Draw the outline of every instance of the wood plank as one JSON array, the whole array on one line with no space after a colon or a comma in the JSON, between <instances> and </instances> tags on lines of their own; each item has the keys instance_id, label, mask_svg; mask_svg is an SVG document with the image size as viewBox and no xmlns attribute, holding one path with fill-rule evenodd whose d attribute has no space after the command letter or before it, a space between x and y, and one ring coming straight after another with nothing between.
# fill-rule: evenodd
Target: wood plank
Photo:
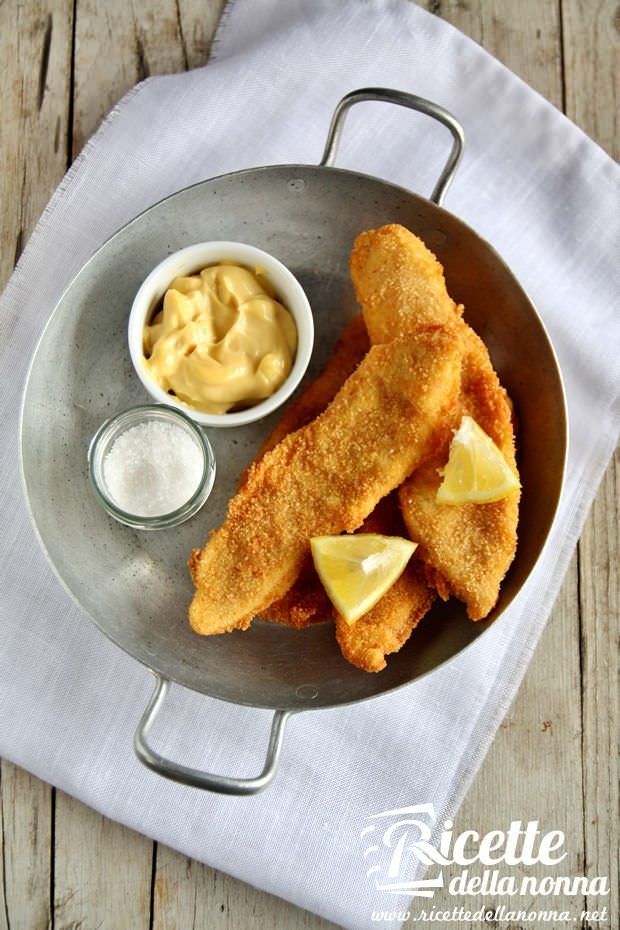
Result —
<instances>
[{"instance_id":1,"label":"wood plank","mask_svg":"<svg viewBox=\"0 0 620 930\"><path fill-rule=\"evenodd\" d=\"M5 839L5 828L3 812L3 805L2 760L0 763L0 875L2 880L0 882L0 930L9 930L9 902L10 898L7 893L6 870L6 859L8 847L8 843ZM48 866L48 875L50 874Z\"/></svg>"},{"instance_id":2,"label":"wood plank","mask_svg":"<svg viewBox=\"0 0 620 930\"><path fill-rule=\"evenodd\" d=\"M4 65L0 70L0 98L2 102L2 132L0 136L0 148L3 169L0 173L0 240L3 246L0 256L0 288L4 286L38 217L66 169L67 153L67 124L71 44L72 0L33 0L27 4L0 3L0 56Z\"/></svg>"},{"instance_id":3,"label":"wood plank","mask_svg":"<svg viewBox=\"0 0 620 930\"><path fill-rule=\"evenodd\" d=\"M540 820L542 830L560 829L566 833L568 857L562 865L562 874L581 874L583 849L581 754L581 712L574 695L579 693L580 658L577 558L573 559L561 592L518 695L495 740L455 820L454 831L474 829L482 834L494 829L506 829L512 820ZM561 108L563 91L559 12L556 4L541 4L534 0L522 0L509 4L484 0L463 4L454 0L441 3L439 14L470 35L549 100ZM481 906L550 907L577 913L585 902L564 897L538 898L530 902L508 897L456 899L444 891L432 901L438 909L451 909L456 905L470 906L473 912ZM485 920L450 923L455 930L482 930L490 925ZM523 873L542 878L550 870L537 866ZM461 871L450 867L443 873L447 882ZM405 925L408 929L419 926L413 919ZM481 874L480 868L473 868L471 875Z\"/></svg>"},{"instance_id":4,"label":"wood plank","mask_svg":"<svg viewBox=\"0 0 620 930\"><path fill-rule=\"evenodd\" d=\"M618 576L619 553L618 526L620 522L619 489L620 455L609 468L586 525L580 544L580 591L582 626L581 633L582 656L581 663L583 726L584 827L585 831L585 871L590 876L608 876L612 894L604 901L615 921L590 921L592 927L616 926L620 909L618 893L619 877L617 852L620 847L620 834L617 815L619 799L618 738L620 719L618 696L618 642L620 638ZM590 910L599 909L601 901L593 897L587 902Z\"/></svg>"},{"instance_id":5,"label":"wood plank","mask_svg":"<svg viewBox=\"0 0 620 930\"><path fill-rule=\"evenodd\" d=\"M567 857L557 875L583 875L583 834L581 818L582 789L580 765L581 753L581 729L579 700L579 654L574 645L578 598L576 556L513 706L501 726L489 752L454 822L455 834L472 828L482 835L492 830L507 830L513 820L539 820L541 831L561 830L565 833ZM585 903L583 898L531 896L454 897L445 891L435 895L432 903L437 909L452 910L456 904L476 912L483 904L490 909L499 907L566 910L578 917ZM501 874L542 878L554 872L548 867L537 865L533 867L499 867ZM465 920L449 923L452 930L488 930L490 922ZM463 870L456 866L444 870L445 886ZM572 921L552 923L554 930L580 926ZM482 868L478 864L469 870L471 876L481 876ZM412 920L404 925L409 930L421 925ZM412 915L425 902L413 902Z\"/></svg>"},{"instance_id":6,"label":"wood plank","mask_svg":"<svg viewBox=\"0 0 620 930\"><path fill-rule=\"evenodd\" d=\"M618 456L608 469L580 541L581 667L583 728L582 747L584 791L585 868L588 875L604 875L610 878L611 894L606 901L611 917L611 921L590 920L591 927L617 926L619 917L617 850L620 845L617 811L619 801L617 735L620 730L617 672L618 642L620 636L618 590ZM611 0L593 4L587 0L562 0L564 58L566 65L565 85L567 114L616 159L620 156L618 101L620 97L620 8ZM600 901L592 898L587 902L590 911L600 906Z\"/></svg>"},{"instance_id":7,"label":"wood plank","mask_svg":"<svg viewBox=\"0 0 620 930\"><path fill-rule=\"evenodd\" d=\"M2 892L0 896L0 927L12 930L46 930L50 923L51 911L51 847L52 821L51 790L48 785L23 770L3 760L1 779L1 803L0 820L2 824Z\"/></svg>"},{"instance_id":8,"label":"wood plank","mask_svg":"<svg viewBox=\"0 0 620 930\"><path fill-rule=\"evenodd\" d=\"M564 58L566 66L566 113L614 158L620 157L620 110L618 104L620 97L620 8L615 0L562 0Z\"/></svg>"},{"instance_id":9,"label":"wood plank","mask_svg":"<svg viewBox=\"0 0 620 930\"><path fill-rule=\"evenodd\" d=\"M191 69L204 65L208 59L211 51L213 37L227 0L178 0L181 33L185 51L186 67Z\"/></svg>"},{"instance_id":10,"label":"wood plank","mask_svg":"<svg viewBox=\"0 0 620 930\"><path fill-rule=\"evenodd\" d=\"M100 5L92 0L78 0L75 33L73 155L77 153L108 111L135 82L151 75L183 70L187 62L198 63L198 45L208 50L209 33L199 31L191 23L200 16L200 7L211 10L220 4L183 3L183 13L190 36L187 41L175 0L151 0L150 4L131 5L119 0ZM151 920L150 905L155 848L149 840L103 817L59 791L56 806L55 891L56 927L108 927L112 930L147 930Z\"/></svg>"},{"instance_id":11,"label":"wood plank","mask_svg":"<svg viewBox=\"0 0 620 930\"><path fill-rule=\"evenodd\" d=\"M34 0L28 4L0 4L0 61L11 64L0 69L0 98L3 106L0 157L3 167L0 177L0 286L4 286L41 211L65 171L67 158L67 128L72 21L72 0ZM0 779L1 860L0 927L13 930L45 930L50 924L51 911L50 884L52 871L51 838L53 793L48 785L7 762L2 760Z\"/></svg>"},{"instance_id":12,"label":"wood plank","mask_svg":"<svg viewBox=\"0 0 620 930\"><path fill-rule=\"evenodd\" d=\"M239 930L262 930L267 927L282 928L289 930L337 930L336 926L286 902L179 854L164 846L159 846L158 850L153 915L153 930Z\"/></svg>"},{"instance_id":13,"label":"wood plank","mask_svg":"<svg viewBox=\"0 0 620 930\"><path fill-rule=\"evenodd\" d=\"M537 90L557 105L561 107L561 67L559 37L560 25L558 5L538 0L511 0L510 4L501 0L413 0L417 5L421 6L450 23L481 45Z\"/></svg>"},{"instance_id":14,"label":"wood plank","mask_svg":"<svg viewBox=\"0 0 620 930\"><path fill-rule=\"evenodd\" d=\"M85 142L116 103L134 84L152 75L178 72L205 64L210 50L211 40L226 0L151 0L147 3L129 4L122 0L108 0L104 5L95 0L78 0L76 22L74 92L74 156L80 151Z\"/></svg>"},{"instance_id":15,"label":"wood plank","mask_svg":"<svg viewBox=\"0 0 620 930\"><path fill-rule=\"evenodd\" d=\"M147 3L133 4L120 0L107 0L106 4L93 0L78 0L76 10L74 78L74 116L73 139L74 156L80 151L86 141L117 102L133 85L153 74L171 73L184 70L188 56L175 0L151 0Z\"/></svg>"},{"instance_id":16,"label":"wood plank","mask_svg":"<svg viewBox=\"0 0 620 930\"><path fill-rule=\"evenodd\" d=\"M537 0L513 0L508 4L499 0L481 0L481 40L484 48L499 59L511 70L558 107L562 108L562 79L559 8L557 3L541 2Z\"/></svg>"},{"instance_id":17,"label":"wood plank","mask_svg":"<svg viewBox=\"0 0 620 930\"><path fill-rule=\"evenodd\" d=\"M56 801L54 896L54 927L59 928L72 928L116 930L149 930L153 843L145 837L106 818L58 790Z\"/></svg>"},{"instance_id":18,"label":"wood plank","mask_svg":"<svg viewBox=\"0 0 620 930\"><path fill-rule=\"evenodd\" d=\"M480 0L471 0L471 2L463 2L463 0L412 0L410 1L452 24L471 39L484 46L483 37L483 13Z\"/></svg>"}]
</instances>

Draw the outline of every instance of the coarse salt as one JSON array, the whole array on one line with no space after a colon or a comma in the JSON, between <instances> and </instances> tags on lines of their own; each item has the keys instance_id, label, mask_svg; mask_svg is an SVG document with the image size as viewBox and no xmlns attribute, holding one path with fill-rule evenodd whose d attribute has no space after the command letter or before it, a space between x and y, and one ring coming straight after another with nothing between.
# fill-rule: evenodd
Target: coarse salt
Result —
<instances>
[{"instance_id":1,"label":"coarse salt","mask_svg":"<svg viewBox=\"0 0 620 930\"><path fill-rule=\"evenodd\" d=\"M109 496L118 508L135 516L148 517L160 516L173 512L187 502L197 490L203 474L204 460L202 452L194 439L182 428L170 423L153 420L148 420L125 430L114 442L103 460L103 478Z\"/></svg>"}]
</instances>

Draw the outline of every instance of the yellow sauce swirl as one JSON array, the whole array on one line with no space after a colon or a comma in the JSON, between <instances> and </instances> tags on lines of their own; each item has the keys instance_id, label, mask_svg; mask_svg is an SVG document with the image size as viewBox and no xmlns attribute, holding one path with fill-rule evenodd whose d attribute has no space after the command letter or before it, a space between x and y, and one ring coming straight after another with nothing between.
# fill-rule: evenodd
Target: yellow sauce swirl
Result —
<instances>
[{"instance_id":1,"label":"yellow sauce swirl","mask_svg":"<svg viewBox=\"0 0 620 930\"><path fill-rule=\"evenodd\" d=\"M291 370L297 346L297 330L292 315L277 299L272 287L259 268L254 271L236 264L220 263L206 268L194 275L174 278L164 296L162 309L144 329L143 344L146 366L150 375L164 390L198 411L215 414L246 408L272 395L284 382Z\"/></svg>"}]
</instances>

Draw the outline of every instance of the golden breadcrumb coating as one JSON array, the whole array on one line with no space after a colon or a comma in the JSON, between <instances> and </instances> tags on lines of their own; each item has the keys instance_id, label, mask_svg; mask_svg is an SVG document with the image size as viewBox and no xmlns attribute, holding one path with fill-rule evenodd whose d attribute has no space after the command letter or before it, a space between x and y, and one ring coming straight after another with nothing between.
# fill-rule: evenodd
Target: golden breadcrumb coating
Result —
<instances>
[{"instance_id":1,"label":"golden breadcrumb coating","mask_svg":"<svg viewBox=\"0 0 620 930\"><path fill-rule=\"evenodd\" d=\"M401 225L393 224L362 233L356 238L350 259L350 270L357 298L361 306L371 345L388 342L405 334L411 326L448 323L459 317L462 310L450 297L446 289L443 268L434 255L419 238Z\"/></svg>"},{"instance_id":2,"label":"golden breadcrumb coating","mask_svg":"<svg viewBox=\"0 0 620 930\"><path fill-rule=\"evenodd\" d=\"M324 368L315 380L309 383L293 402L289 405L271 433L262 444L254 462L258 462L264 454L276 445L288 434L308 424L323 412L347 379L355 370L370 348L370 343L362 315L358 314L344 330Z\"/></svg>"},{"instance_id":3,"label":"golden breadcrumb coating","mask_svg":"<svg viewBox=\"0 0 620 930\"><path fill-rule=\"evenodd\" d=\"M366 354L369 343L366 325L374 343L386 343L426 324L455 324L465 347L458 397L444 421L455 427L466 412L492 437L515 472L514 425L510 401L494 373L485 346L460 319L460 310L447 294L442 266L420 240L401 226L389 226L359 235L351 257L351 272L366 326L359 317L347 327L324 371L290 406L259 452L256 463L287 435L307 425L321 413ZM441 479L436 469L446 463L451 432L443 431L442 447L410 476L397 492L411 537L421 544L403 575L370 612L352 625L336 616L336 635L344 656L360 668L375 672L385 667L385 655L400 649L431 604L436 590L444 600L453 594L466 602L472 620L486 616L496 602L500 583L515 553L519 492L495 503L458 506L438 505L435 496ZM299 576L290 588L280 580L282 596L260 610L262 617L300 627L328 617L334 611L308 557L307 546L299 561ZM249 625L251 614L230 625L226 618L208 622L209 605L202 602L199 578L207 578L202 556L206 549L193 552L189 564L199 590L191 608L192 625L219 626L226 630ZM394 493L383 500L364 522L360 531L402 536L403 526L394 515ZM295 459L295 449L287 451L287 463ZM223 630L206 628L198 632L219 632ZM241 477L244 484L252 467Z\"/></svg>"},{"instance_id":4,"label":"golden breadcrumb coating","mask_svg":"<svg viewBox=\"0 0 620 930\"><path fill-rule=\"evenodd\" d=\"M254 461L258 463L264 454L276 445L287 435L306 425L322 413L349 376L353 373L368 351L370 346L362 314L354 318L341 335L325 367L315 380L309 383L300 394L287 408L272 432L263 443ZM282 598L262 611L261 619L302 628L331 617L331 604L309 558L308 562L291 588ZM243 474L239 486L245 483L250 466Z\"/></svg>"},{"instance_id":5,"label":"golden breadcrumb coating","mask_svg":"<svg viewBox=\"0 0 620 930\"><path fill-rule=\"evenodd\" d=\"M436 502L436 494L442 479L437 469L446 465L449 452L449 441L434 459L425 463L403 483L398 493L404 518L411 538L420 542L420 557L434 569L436 589L444 601L452 594L466 603L468 614L472 620L484 619L493 608L498 598L500 585L513 559L517 541L518 512L520 492L516 490L500 501L478 504L447 505ZM494 441L516 475L515 443L510 404L490 361L486 348L479 338L469 329L468 349L463 362L460 398L461 415L470 415Z\"/></svg>"},{"instance_id":6,"label":"golden breadcrumb coating","mask_svg":"<svg viewBox=\"0 0 620 930\"><path fill-rule=\"evenodd\" d=\"M336 615L336 638L345 659L362 670L369 672L379 672L387 666L386 655L399 651L410 637L412 632L431 607L436 594L425 581L423 564L414 557L403 574L372 609L351 626L341 617Z\"/></svg>"},{"instance_id":7,"label":"golden breadcrumb coating","mask_svg":"<svg viewBox=\"0 0 620 930\"><path fill-rule=\"evenodd\" d=\"M251 468L245 485L230 502L227 518L201 551L192 555L190 564L197 591L190 607L190 621L194 631L206 635L247 627L254 616L287 592L301 571L312 536L354 531L380 500L446 441L447 430L453 427L464 341L455 327L445 326L413 330L405 339L372 348L323 413L304 428L290 434Z\"/></svg>"},{"instance_id":8,"label":"golden breadcrumb coating","mask_svg":"<svg viewBox=\"0 0 620 930\"><path fill-rule=\"evenodd\" d=\"M447 292L441 266L422 242L402 226L392 225L363 233L356 239L351 259L351 274L372 342L399 338L421 323L442 323L451 318L462 332L467 346L460 393L460 416L469 413L495 441L517 474L510 402L494 371L484 344L459 316L459 311ZM451 593L466 603L469 616L477 620L486 617L497 601L500 583L513 559L516 548L519 491L493 504L443 505L436 502L435 495L441 481L436 469L447 463L449 444L448 440L434 460L425 464L405 482L399 493L401 508L411 538L420 544L420 557L428 564L427 579L445 600Z\"/></svg>"},{"instance_id":9,"label":"golden breadcrumb coating","mask_svg":"<svg viewBox=\"0 0 620 930\"><path fill-rule=\"evenodd\" d=\"M433 601L434 595L425 583L421 566L411 562L404 575L370 612L353 626L336 617L336 636L345 657L353 664L368 671L378 671L386 666L385 655L400 649ZM358 315L344 331L324 369L287 409L284 415L258 452L256 462L286 435L305 425L321 413L367 352L369 342L363 318ZM290 590L279 600L262 611L260 618L299 628L330 619L333 614L333 608L310 559ZM382 500L361 526L359 532L399 535L407 534L394 494Z\"/></svg>"},{"instance_id":10,"label":"golden breadcrumb coating","mask_svg":"<svg viewBox=\"0 0 620 930\"><path fill-rule=\"evenodd\" d=\"M425 582L423 566L414 556L401 576L372 609L351 625L339 613L335 616L336 638L344 657L352 664L368 672L377 672L386 667L386 655L400 650L410 636L414 628L431 607L435 594ZM406 530L398 506L395 493L382 499L363 525L362 532L393 536L406 536Z\"/></svg>"},{"instance_id":11,"label":"golden breadcrumb coating","mask_svg":"<svg viewBox=\"0 0 620 930\"><path fill-rule=\"evenodd\" d=\"M407 641L416 625L428 611L435 598L435 592L425 581L423 564L414 557L398 580L371 610L353 624L349 624L339 614L335 613L336 637L344 657L354 665L368 672L376 672L386 667L386 655L398 651ZM299 578L286 595L262 613L260 617L299 628L330 619L335 612L311 563L305 566ZM392 493L379 502L372 513L365 520L358 532L395 536L406 536L407 532L399 509L396 494ZM313 611L307 614L308 598Z\"/></svg>"},{"instance_id":12,"label":"golden breadcrumb coating","mask_svg":"<svg viewBox=\"0 0 620 930\"><path fill-rule=\"evenodd\" d=\"M333 609L331 603L319 578L314 568L310 555L303 566L299 576L291 587L283 596L261 611L260 615L261 619L286 625L301 629L318 622L322 622L331 618Z\"/></svg>"}]
</instances>

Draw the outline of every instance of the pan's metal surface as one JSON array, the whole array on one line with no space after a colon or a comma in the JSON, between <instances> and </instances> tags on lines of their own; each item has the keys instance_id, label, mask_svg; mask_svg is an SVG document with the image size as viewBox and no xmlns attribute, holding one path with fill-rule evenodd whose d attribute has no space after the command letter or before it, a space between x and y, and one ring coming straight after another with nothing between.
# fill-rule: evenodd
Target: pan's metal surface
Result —
<instances>
[{"instance_id":1,"label":"pan's metal surface","mask_svg":"<svg viewBox=\"0 0 620 930\"><path fill-rule=\"evenodd\" d=\"M22 421L22 461L27 497L42 544L63 583L96 624L118 646L163 677L210 696L246 705L287 710L333 706L372 697L410 682L449 659L478 637L515 597L535 564L551 525L561 490L566 450L566 422L563 390L553 350L530 300L496 252L464 223L427 199L376 178L331 167L290 165L253 169L210 180L180 192L151 208L113 236L74 279L51 317L36 352L24 398ZM208 430L219 468L212 496L199 514L175 530L146 534L123 527L107 516L94 499L87 480L86 451L91 437L105 417L146 398L129 360L125 332L132 297L147 274L167 254L192 243L212 239L239 239L266 249L291 268L309 295L318 336L308 378L317 374L341 330L357 310L348 271L348 256L358 232L390 222L400 222L425 240L443 263L451 295L466 306L466 318L488 345L495 367L514 401L520 425L519 459L523 488L518 551L490 620L474 625L456 600L436 608L401 652L377 676L364 673L342 660L330 625L318 625L302 632L259 621L247 632L204 638L192 634L185 615L193 590L186 567L187 556L221 521L239 476L278 417L235 430ZM143 760L149 764L146 740L141 738Z\"/></svg>"}]
</instances>

